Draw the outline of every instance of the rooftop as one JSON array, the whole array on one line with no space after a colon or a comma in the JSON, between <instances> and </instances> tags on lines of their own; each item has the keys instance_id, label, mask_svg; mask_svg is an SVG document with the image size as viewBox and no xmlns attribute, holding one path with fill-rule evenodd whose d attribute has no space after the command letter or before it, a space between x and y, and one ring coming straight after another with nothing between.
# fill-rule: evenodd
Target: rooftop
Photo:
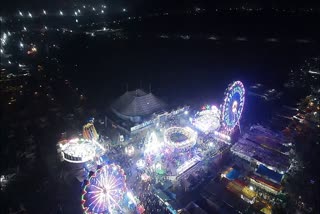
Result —
<instances>
[{"instance_id":1,"label":"rooftop","mask_svg":"<svg viewBox=\"0 0 320 214\"><path fill-rule=\"evenodd\" d=\"M147 93L141 89L136 89L138 90L131 91L127 91L111 104L111 109L116 113L126 116L130 117L141 116L147 116L157 112L163 110L165 106L165 103L150 92L151 93Z\"/></svg>"}]
</instances>

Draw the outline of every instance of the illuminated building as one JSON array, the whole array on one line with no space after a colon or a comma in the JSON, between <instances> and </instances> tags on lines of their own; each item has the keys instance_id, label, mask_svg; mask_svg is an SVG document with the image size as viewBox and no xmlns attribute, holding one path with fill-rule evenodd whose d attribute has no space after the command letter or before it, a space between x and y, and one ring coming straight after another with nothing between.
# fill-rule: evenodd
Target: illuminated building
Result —
<instances>
[{"instance_id":1,"label":"illuminated building","mask_svg":"<svg viewBox=\"0 0 320 214\"><path fill-rule=\"evenodd\" d=\"M233 181L232 181L227 184L227 188L229 191L234 193L238 195L245 201L251 204L253 204L255 200L257 194L249 187L246 184L239 180L235 180Z\"/></svg>"},{"instance_id":2,"label":"illuminated building","mask_svg":"<svg viewBox=\"0 0 320 214\"><path fill-rule=\"evenodd\" d=\"M257 165L263 164L264 165L271 170L279 173L284 174L290 167L289 150L290 152L291 147L289 146L291 141L287 139L280 133L269 130L261 126L252 126L249 132L246 133L231 147L231 151L236 155L244 159Z\"/></svg>"},{"instance_id":3,"label":"illuminated building","mask_svg":"<svg viewBox=\"0 0 320 214\"><path fill-rule=\"evenodd\" d=\"M278 184L274 183L259 176L253 175L249 175L250 183L251 183L256 186L260 188L265 190L266 191L271 193L276 194L280 193L282 189L282 186Z\"/></svg>"}]
</instances>

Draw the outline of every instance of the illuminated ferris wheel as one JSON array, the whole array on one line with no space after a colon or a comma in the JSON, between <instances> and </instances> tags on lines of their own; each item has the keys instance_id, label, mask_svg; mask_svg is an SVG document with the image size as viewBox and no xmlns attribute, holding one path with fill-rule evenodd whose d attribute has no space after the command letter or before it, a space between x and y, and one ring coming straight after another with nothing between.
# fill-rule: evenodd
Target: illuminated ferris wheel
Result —
<instances>
[{"instance_id":1,"label":"illuminated ferris wheel","mask_svg":"<svg viewBox=\"0 0 320 214\"><path fill-rule=\"evenodd\" d=\"M82 207L85 213L89 214L100 213L118 213L121 209L121 203L127 190L126 183L126 177L123 170L119 165L111 164L109 165L105 165L90 175L84 187L82 197Z\"/></svg>"},{"instance_id":2,"label":"illuminated ferris wheel","mask_svg":"<svg viewBox=\"0 0 320 214\"><path fill-rule=\"evenodd\" d=\"M242 113L245 100L245 89L242 82L240 81L236 81L231 84L230 84L225 93L225 98L223 104L221 108L221 120L222 126L226 131L230 132L234 129L236 125L239 125L239 121Z\"/></svg>"}]
</instances>

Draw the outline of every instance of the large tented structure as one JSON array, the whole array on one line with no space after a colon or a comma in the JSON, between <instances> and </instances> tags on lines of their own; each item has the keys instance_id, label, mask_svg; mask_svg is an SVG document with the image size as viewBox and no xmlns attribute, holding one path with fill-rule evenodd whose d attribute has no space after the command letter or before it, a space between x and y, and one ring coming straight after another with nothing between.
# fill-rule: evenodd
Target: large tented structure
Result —
<instances>
[{"instance_id":1,"label":"large tented structure","mask_svg":"<svg viewBox=\"0 0 320 214\"><path fill-rule=\"evenodd\" d=\"M143 117L147 117L164 109L165 107L165 103L151 93L147 93L140 89L132 91L127 91L111 104L111 110L119 117L126 120L130 120L133 122L142 122Z\"/></svg>"}]
</instances>

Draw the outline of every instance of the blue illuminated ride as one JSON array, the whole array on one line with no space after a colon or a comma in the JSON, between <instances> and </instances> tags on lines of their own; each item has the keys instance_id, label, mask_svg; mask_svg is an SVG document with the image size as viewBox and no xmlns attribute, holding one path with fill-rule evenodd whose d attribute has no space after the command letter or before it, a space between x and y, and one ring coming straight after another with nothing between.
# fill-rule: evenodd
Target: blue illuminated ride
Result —
<instances>
[{"instance_id":1,"label":"blue illuminated ride","mask_svg":"<svg viewBox=\"0 0 320 214\"><path fill-rule=\"evenodd\" d=\"M225 93L225 98L223 103L221 107L221 121L223 129L228 132L232 132L236 125L239 125L239 121L242 113L245 100L245 89L243 83L240 81L236 81L231 84L230 84Z\"/></svg>"}]
</instances>

